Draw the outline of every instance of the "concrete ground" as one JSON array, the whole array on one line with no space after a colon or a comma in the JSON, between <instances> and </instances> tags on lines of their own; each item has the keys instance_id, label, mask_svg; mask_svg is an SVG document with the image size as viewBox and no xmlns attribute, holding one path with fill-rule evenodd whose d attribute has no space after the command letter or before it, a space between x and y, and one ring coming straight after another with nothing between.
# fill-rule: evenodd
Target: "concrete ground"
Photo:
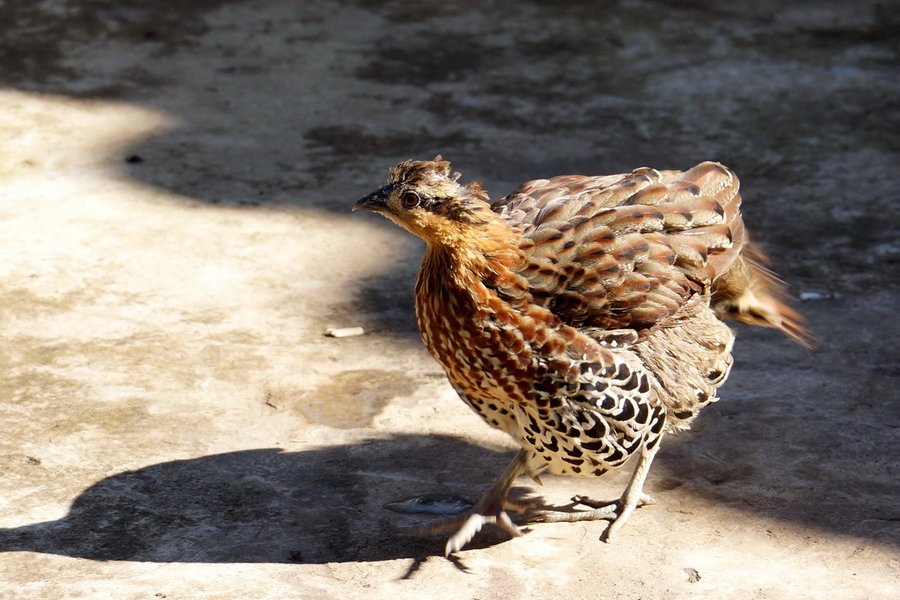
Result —
<instances>
[{"instance_id":1,"label":"concrete ground","mask_svg":"<svg viewBox=\"0 0 900 600\"><path fill-rule=\"evenodd\" d=\"M616 2L194 1L35 0L0 3L0 434L0 598L244 599L795 598L874 599L900 596L898 268L900 6L895 1L737 2L621 0ZM732 378L690 433L666 439L647 484L659 503L639 510L613 544L600 543L604 523L536 525L514 541L491 528L451 561L441 557L444 537L416 534L429 517L388 512L383 504L419 493L448 493L476 500L514 449L459 402L416 336L410 291L422 246L383 220L348 212L354 200L378 186L393 162L440 152L499 197L523 180L562 173L614 173L643 165L683 169L703 159L719 159L741 174L747 219L774 258L820 342L809 352L771 331L739 327ZM539 490L523 479L519 492L560 504L575 493L615 498L628 473L590 481L548 477ZM365 336L338 339L321 335L327 326L364 326Z\"/></svg>"}]
</instances>

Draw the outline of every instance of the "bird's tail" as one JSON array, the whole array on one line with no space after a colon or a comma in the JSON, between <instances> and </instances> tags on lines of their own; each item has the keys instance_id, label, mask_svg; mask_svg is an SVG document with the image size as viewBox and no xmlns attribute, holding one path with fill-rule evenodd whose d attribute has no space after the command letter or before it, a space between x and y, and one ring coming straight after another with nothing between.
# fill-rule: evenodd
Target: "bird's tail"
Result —
<instances>
[{"instance_id":1,"label":"bird's tail","mask_svg":"<svg viewBox=\"0 0 900 600\"><path fill-rule=\"evenodd\" d=\"M805 318L787 305L784 283L766 266L769 262L765 254L751 242L744 242L739 255L725 274L719 277L714 283L711 304L720 319L733 319L749 324L777 328L797 342L806 347L811 348L816 337L803 325Z\"/></svg>"}]
</instances>

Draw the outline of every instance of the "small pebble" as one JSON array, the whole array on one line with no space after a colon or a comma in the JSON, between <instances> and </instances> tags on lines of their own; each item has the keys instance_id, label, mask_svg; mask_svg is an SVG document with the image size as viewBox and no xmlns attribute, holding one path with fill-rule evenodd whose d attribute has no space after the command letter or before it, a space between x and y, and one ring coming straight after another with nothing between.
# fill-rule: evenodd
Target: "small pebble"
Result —
<instances>
[{"instance_id":1,"label":"small pebble","mask_svg":"<svg viewBox=\"0 0 900 600\"><path fill-rule=\"evenodd\" d=\"M365 332L362 327L343 327L345 328L328 327L324 332L326 336L338 338L357 336L363 335Z\"/></svg>"}]
</instances>

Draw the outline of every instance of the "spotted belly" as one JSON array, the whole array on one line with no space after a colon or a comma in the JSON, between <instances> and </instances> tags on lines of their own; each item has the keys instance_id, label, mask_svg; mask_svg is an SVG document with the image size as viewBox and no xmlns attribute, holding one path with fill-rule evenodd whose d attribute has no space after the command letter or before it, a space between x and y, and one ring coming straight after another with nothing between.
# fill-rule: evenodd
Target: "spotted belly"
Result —
<instances>
[{"instance_id":1,"label":"spotted belly","mask_svg":"<svg viewBox=\"0 0 900 600\"><path fill-rule=\"evenodd\" d=\"M621 360L610 375L611 367L594 364L581 364L581 376L576 382L552 381L536 382L536 397L546 397L546 404L538 401L532 406L517 407L515 414L519 430L518 440L523 448L530 451L529 469L533 472L549 471L553 474L595 477L620 466L643 447L651 449L658 444L666 423L666 408L651 399L651 376L634 360ZM534 408L545 404L547 409Z\"/></svg>"},{"instance_id":2,"label":"spotted belly","mask_svg":"<svg viewBox=\"0 0 900 600\"><path fill-rule=\"evenodd\" d=\"M452 385L462 400L490 426L502 430L518 441L520 432L519 420L517 416L517 405L510 402L504 397L488 393L473 394L454 384L451 379Z\"/></svg>"}]
</instances>

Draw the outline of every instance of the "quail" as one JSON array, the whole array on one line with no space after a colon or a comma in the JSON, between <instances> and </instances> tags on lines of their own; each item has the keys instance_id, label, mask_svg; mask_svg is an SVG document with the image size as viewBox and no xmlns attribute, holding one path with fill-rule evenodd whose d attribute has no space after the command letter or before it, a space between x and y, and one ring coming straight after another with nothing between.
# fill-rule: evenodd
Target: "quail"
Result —
<instances>
[{"instance_id":1,"label":"quail","mask_svg":"<svg viewBox=\"0 0 900 600\"><path fill-rule=\"evenodd\" d=\"M392 168L386 184L357 202L353 209L377 212L427 242L415 287L415 310L421 337L463 401L491 426L507 432L520 446L515 458L469 514L452 522L458 529L446 543L445 554L458 551L487 523L496 524L513 536L522 535L506 511L523 508L506 497L517 476L548 474L595 478L637 456L635 470L619 501L602 506L581 499L587 510L539 515L541 521L610 520L606 540L622 527L637 506L651 501L642 488L663 434L687 428L703 406L717 400L716 392L729 374L734 333L723 321L729 319L776 328L806 346L812 339L799 314L786 305L782 283L766 266L766 256L749 240L740 211L739 180L732 171L719 163L705 162L683 171L640 168L626 174L603 176L568 175L530 181L493 204L479 182L463 184L440 155L431 161L408 160Z\"/></svg>"}]
</instances>

